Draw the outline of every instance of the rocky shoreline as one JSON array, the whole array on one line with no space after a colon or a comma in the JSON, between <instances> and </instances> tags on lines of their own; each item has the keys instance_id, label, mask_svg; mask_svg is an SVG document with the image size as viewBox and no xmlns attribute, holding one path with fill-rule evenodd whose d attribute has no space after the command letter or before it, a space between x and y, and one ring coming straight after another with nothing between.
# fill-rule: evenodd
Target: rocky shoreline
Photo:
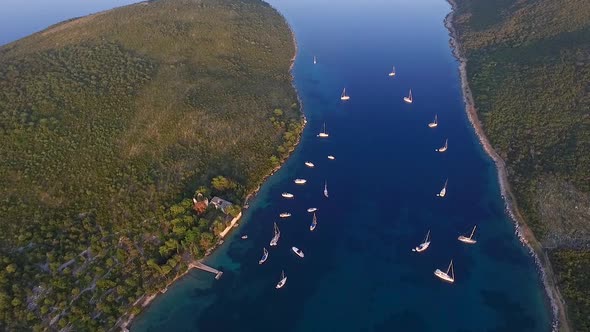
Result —
<instances>
[{"instance_id":1,"label":"rocky shoreline","mask_svg":"<svg viewBox=\"0 0 590 332\"><path fill-rule=\"evenodd\" d=\"M567 319L565 304L557 286L555 277L547 255L520 213L508 181L505 163L493 148L488 139L479 120L472 93L468 83L466 69L467 59L463 56L456 31L453 25L453 19L457 6L455 0L447 0L451 6L451 10L444 20L445 27L450 31L450 43L454 56L458 60L463 98L467 115L482 146L485 151L495 163L502 196L504 200L506 211L514 222L516 234L523 245L527 247L538 268L546 293L551 305L553 317L552 326L552 331L570 332L571 328Z\"/></svg>"}]
</instances>

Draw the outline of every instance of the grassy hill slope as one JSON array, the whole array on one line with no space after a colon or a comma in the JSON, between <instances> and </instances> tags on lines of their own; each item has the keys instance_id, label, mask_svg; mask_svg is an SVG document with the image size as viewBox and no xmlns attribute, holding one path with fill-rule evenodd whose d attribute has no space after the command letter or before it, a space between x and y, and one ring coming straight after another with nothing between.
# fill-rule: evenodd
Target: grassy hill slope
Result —
<instances>
[{"instance_id":1,"label":"grassy hill slope","mask_svg":"<svg viewBox=\"0 0 590 332\"><path fill-rule=\"evenodd\" d=\"M289 71L295 50L290 30L281 15L260 0L160 0L129 6L61 23L41 32L0 48L0 227L0 330L10 330L70 327L74 330L109 329L143 294L155 291L185 267L186 261L200 256L212 245L225 217L213 211L192 212L192 198L196 188L206 195L218 194L239 204L288 153L301 133L302 122Z\"/></svg>"}]
</instances>

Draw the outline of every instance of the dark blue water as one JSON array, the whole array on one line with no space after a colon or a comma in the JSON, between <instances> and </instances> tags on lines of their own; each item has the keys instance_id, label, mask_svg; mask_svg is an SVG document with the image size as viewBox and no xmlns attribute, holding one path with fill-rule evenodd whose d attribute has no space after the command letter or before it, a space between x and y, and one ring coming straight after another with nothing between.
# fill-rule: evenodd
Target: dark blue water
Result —
<instances>
[{"instance_id":1,"label":"dark blue water","mask_svg":"<svg viewBox=\"0 0 590 332\"><path fill-rule=\"evenodd\" d=\"M295 32L299 49L293 75L309 122L299 147L282 169L265 184L243 219L242 225L206 262L226 272L218 282L205 272L193 271L158 298L133 324L133 331L550 331L550 311L533 262L515 236L513 226L504 211L493 164L483 152L464 114L456 62L452 56L443 19L450 9L444 0L376 0L354 1L271 0L271 4L284 14ZM32 4L10 0L0 15L0 45L64 19L82 15L133 1L82 1L60 0L61 6L34 0ZM455 263L456 282L451 286L435 278L432 271L446 268L451 258ZM468 233L476 223L478 244L469 247L457 241L457 235ZM411 252L430 228L432 235L431 247L423 255ZM274 221L279 223L282 235L278 247L268 248ZM312 217L304 210L318 206L318 228L312 233L308 229ZM289 278L283 290L274 289L283 268ZM319 140L316 136L325 121L331 138ZM434 196L449 178L448 194L443 200ZM270 249L270 257L264 265L258 266L263 246ZM403 104L402 97L413 88L414 105ZM301 260L290 251L291 245L303 249L306 258ZM344 86L352 98L347 104L338 99ZM444 143L449 138L449 149L444 155L433 151ZM440 126L433 130L426 126L438 113ZM325 179L329 183L330 199L324 199L322 192ZM294 201L280 198L283 190L295 193ZM294 216L279 221L278 213L289 210ZM303 187L292 183L298 176L309 180ZM387 77L392 65L397 66L396 78ZM313 170L305 167L303 162L309 160L317 164ZM334 154L337 160L328 161L327 154ZM240 240L241 234L249 234L249 240ZM318 64L311 63L315 54Z\"/></svg>"},{"instance_id":2,"label":"dark blue water","mask_svg":"<svg viewBox=\"0 0 590 332\"><path fill-rule=\"evenodd\" d=\"M295 33L299 48L293 75L309 122L299 147L280 172L267 182L245 216L243 225L207 262L225 271L222 280L213 281L211 275L195 270L161 296L135 323L133 331L543 331L550 330L550 311L533 262L515 236L513 225L504 210L494 166L482 150L464 113L456 62L448 45L449 35L442 21L451 8L444 0L376 0L356 1L274 0L269 2L285 15ZM268 247L274 220L279 223L282 235L278 247L272 248L266 265L258 266L263 247ZM456 282L452 285L441 282L432 275L436 268L445 269L452 258L455 263ZM457 236L470 231L474 224L478 224L477 244L469 247L457 241ZM411 252L430 228L432 235L431 247L423 255ZM304 210L317 205L319 224L315 232L307 230L312 217ZM331 137L322 141L315 136L325 121ZM289 278L282 290L274 289L283 268ZM449 178L448 195L443 200L434 196ZM414 105L403 104L402 97L413 88ZM434 151L448 138L450 148L444 155ZM302 261L289 250L296 245L306 253ZM352 98L345 104L338 99L344 86ZM432 130L426 126L438 113L440 126ZM329 183L330 199L322 198L324 179ZM299 176L309 180L305 186L297 186L291 181ZM278 213L289 210L294 216L279 222ZM295 193L294 201L280 198L283 190ZM387 77L392 65L397 66L396 78ZM313 170L303 166L308 159L317 165ZM240 240L241 234L249 234L249 240ZM335 162L325 158L335 154ZM315 54L318 64L311 63Z\"/></svg>"}]
</instances>

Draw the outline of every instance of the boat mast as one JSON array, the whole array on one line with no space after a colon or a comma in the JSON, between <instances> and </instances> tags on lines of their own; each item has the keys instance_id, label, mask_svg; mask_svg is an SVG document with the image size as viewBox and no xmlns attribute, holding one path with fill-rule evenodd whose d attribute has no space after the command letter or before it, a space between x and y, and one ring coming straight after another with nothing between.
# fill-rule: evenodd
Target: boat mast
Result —
<instances>
[{"instance_id":1,"label":"boat mast","mask_svg":"<svg viewBox=\"0 0 590 332\"><path fill-rule=\"evenodd\" d=\"M447 273L448 276L449 271L451 271L453 267L453 262L451 259L451 261L446 273ZM453 277L454 279L454 271L452 271Z\"/></svg>"},{"instance_id":2,"label":"boat mast","mask_svg":"<svg viewBox=\"0 0 590 332\"><path fill-rule=\"evenodd\" d=\"M469 239L473 239L472 238L476 229L476 224L473 229L469 238Z\"/></svg>"},{"instance_id":3,"label":"boat mast","mask_svg":"<svg viewBox=\"0 0 590 332\"><path fill-rule=\"evenodd\" d=\"M429 229L426 236L426 237L424 241L424 243L428 242L430 231Z\"/></svg>"}]
</instances>

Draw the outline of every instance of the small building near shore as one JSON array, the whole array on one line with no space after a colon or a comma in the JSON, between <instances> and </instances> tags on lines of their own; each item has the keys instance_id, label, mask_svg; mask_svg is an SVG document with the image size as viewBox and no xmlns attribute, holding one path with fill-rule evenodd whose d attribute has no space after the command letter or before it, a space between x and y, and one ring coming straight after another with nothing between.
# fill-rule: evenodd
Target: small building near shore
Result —
<instances>
[{"instance_id":1,"label":"small building near shore","mask_svg":"<svg viewBox=\"0 0 590 332\"><path fill-rule=\"evenodd\" d=\"M210 202L210 204L214 205L217 209L219 209L223 212L227 214L227 208L231 207L234 204L230 202L222 199L218 197L213 197Z\"/></svg>"}]
</instances>

